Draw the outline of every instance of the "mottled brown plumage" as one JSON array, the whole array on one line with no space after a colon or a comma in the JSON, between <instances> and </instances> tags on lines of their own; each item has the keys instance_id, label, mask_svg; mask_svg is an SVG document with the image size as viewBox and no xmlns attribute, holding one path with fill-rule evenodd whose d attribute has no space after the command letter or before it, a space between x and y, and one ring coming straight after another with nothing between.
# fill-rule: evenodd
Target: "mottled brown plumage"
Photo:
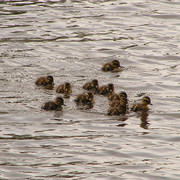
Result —
<instances>
[{"instance_id":1,"label":"mottled brown plumage","mask_svg":"<svg viewBox=\"0 0 180 180\"><path fill-rule=\"evenodd\" d=\"M108 97L109 100L111 101L116 100L120 100L122 98L127 98L127 96L126 92L122 91L118 94L114 93L115 94L110 94Z\"/></svg>"},{"instance_id":2,"label":"mottled brown plumage","mask_svg":"<svg viewBox=\"0 0 180 180\"><path fill-rule=\"evenodd\" d=\"M75 101L77 105L83 105L81 106L86 105L90 106L94 104L94 94L92 92L88 92L84 94L80 94L75 98L74 102Z\"/></svg>"},{"instance_id":3,"label":"mottled brown plumage","mask_svg":"<svg viewBox=\"0 0 180 180\"><path fill-rule=\"evenodd\" d=\"M145 111L145 112L149 110L148 105L153 105L151 103L151 99L147 96L143 97L143 98L141 103L137 103L132 106L131 110L135 112L140 111Z\"/></svg>"},{"instance_id":4,"label":"mottled brown plumage","mask_svg":"<svg viewBox=\"0 0 180 180\"><path fill-rule=\"evenodd\" d=\"M126 113L126 107L124 106L120 106L122 105L115 107L110 107L108 110L108 115L110 116L114 116L125 115Z\"/></svg>"},{"instance_id":5,"label":"mottled brown plumage","mask_svg":"<svg viewBox=\"0 0 180 180\"><path fill-rule=\"evenodd\" d=\"M114 85L113 84L109 84L107 85L101 86L99 89L99 94L101 95L108 96L114 93Z\"/></svg>"},{"instance_id":6,"label":"mottled brown plumage","mask_svg":"<svg viewBox=\"0 0 180 180\"><path fill-rule=\"evenodd\" d=\"M52 89L54 85L54 78L50 75L46 77L41 77L36 80L35 84L38 86L42 86L48 89Z\"/></svg>"},{"instance_id":7,"label":"mottled brown plumage","mask_svg":"<svg viewBox=\"0 0 180 180\"><path fill-rule=\"evenodd\" d=\"M98 93L99 91L99 86L98 81L99 80L95 79L91 81L86 83L83 85L83 89L90 91L94 93Z\"/></svg>"},{"instance_id":8,"label":"mottled brown plumage","mask_svg":"<svg viewBox=\"0 0 180 180\"><path fill-rule=\"evenodd\" d=\"M56 101L49 101L43 104L42 104L41 108L47 111L54 110L58 111L62 111L63 110L62 105L64 105L64 101L62 97L58 97L54 100Z\"/></svg>"},{"instance_id":9,"label":"mottled brown plumage","mask_svg":"<svg viewBox=\"0 0 180 180\"><path fill-rule=\"evenodd\" d=\"M70 83L69 82L65 82L65 83L58 86L56 90L57 93L61 93L67 95L71 94L72 92L72 87Z\"/></svg>"},{"instance_id":10,"label":"mottled brown plumage","mask_svg":"<svg viewBox=\"0 0 180 180\"><path fill-rule=\"evenodd\" d=\"M128 102L127 98L121 98L120 100L116 100L110 101L109 105L112 107L116 107L121 105L126 107L128 103Z\"/></svg>"},{"instance_id":11,"label":"mottled brown plumage","mask_svg":"<svg viewBox=\"0 0 180 180\"><path fill-rule=\"evenodd\" d=\"M118 60L114 60L111 62L109 62L103 65L104 66L100 69L105 72L110 71L114 71L120 68L121 66L120 67L120 62Z\"/></svg>"}]
</instances>

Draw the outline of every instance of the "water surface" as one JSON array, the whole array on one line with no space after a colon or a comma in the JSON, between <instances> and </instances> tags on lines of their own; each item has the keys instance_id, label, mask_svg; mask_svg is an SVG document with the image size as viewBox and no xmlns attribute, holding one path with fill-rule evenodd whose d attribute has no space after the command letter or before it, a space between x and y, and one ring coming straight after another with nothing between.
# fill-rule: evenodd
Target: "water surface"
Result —
<instances>
[{"instance_id":1,"label":"water surface","mask_svg":"<svg viewBox=\"0 0 180 180\"><path fill-rule=\"evenodd\" d=\"M1 31L0 40L0 80L1 84L0 93L0 140L1 144L0 153L0 179L111 179L155 179L159 180L170 179L175 180L180 178L179 168L180 130L180 106L179 102L180 98L179 92L180 88L180 28L179 1L173 0L164 0L150 1L142 0L116 1L105 0L99 1L95 0L83 1L79 0L43 1L15 1L0 1L0 27ZM95 106L89 110L82 110L77 108L73 101L76 95L83 92L82 85L86 82L95 78L99 80L100 85L114 83L116 92L123 90L127 92L130 107L134 101L140 100L145 95L150 96L153 104L150 108L149 115L143 118L134 113L130 113L125 116L117 117L107 117L108 99L95 95ZM55 90L47 90L36 87L34 83L37 77L48 74L54 75L55 87L68 80L73 86L73 92L70 98L65 100L66 106L62 112L45 112L40 109L42 102L54 99L57 95ZM117 58L125 68L122 72L114 73L105 73L100 70L102 64Z\"/></svg>"}]
</instances>

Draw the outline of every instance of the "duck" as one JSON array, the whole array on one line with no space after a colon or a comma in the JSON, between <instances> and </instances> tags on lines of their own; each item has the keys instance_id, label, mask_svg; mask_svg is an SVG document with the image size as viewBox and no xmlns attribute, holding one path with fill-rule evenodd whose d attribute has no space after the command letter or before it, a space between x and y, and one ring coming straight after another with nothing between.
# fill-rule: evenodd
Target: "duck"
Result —
<instances>
[{"instance_id":1,"label":"duck","mask_svg":"<svg viewBox=\"0 0 180 180\"><path fill-rule=\"evenodd\" d=\"M36 80L35 84L38 86L42 86L48 89L52 89L54 85L54 80L53 76L49 75L45 77L41 77Z\"/></svg>"},{"instance_id":2,"label":"duck","mask_svg":"<svg viewBox=\"0 0 180 180\"><path fill-rule=\"evenodd\" d=\"M111 106L109 107L116 107L121 105L122 106L128 107L127 103L128 105L128 99L126 98L122 98L119 100L114 100L110 101L109 105Z\"/></svg>"},{"instance_id":3,"label":"duck","mask_svg":"<svg viewBox=\"0 0 180 180\"><path fill-rule=\"evenodd\" d=\"M84 106L87 105L91 107L92 105L93 107L94 101L94 93L90 92L88 92L86 93L80 94L76 97L74 101L75 101L78 106L80 105Z\"/></svg>"},{"instance_id":4,"label":"duck","mask_svg":"<svg viewBox=\"0 0 180 180\"><path fill-rule=\"evenodd\" d=\"M146 112L150 109L149 108L148 105L152 105L151 102L151 101L150 97L146 96L144 96L141 101L141 103L136 103L132 106L131 110L135 112L141 111Z\"/></svg>"},{"instance_id":5,"label":"duck","mask_svg":"<svg viewBox=\"0 0 180 180\"><path fill-rule=\"evenodd\" d=\"M109 96L112 94L114 94L114 86L111 82L110 84L102 86L99 88L99 93L100 95Z\"/></svg>"},{"instance_id":6,"label":"duck","mask_svg":"<svg viewBox=\"0 0 180 180\"><path fill-rule=\"evenodd\" d=\"M72 93L72 87L70 83L68 82L63 83L65 84L61 84L57 87L56 92L58 93L62 93L66 95L68 95Z\"/></svg>"},{"instance_id":7,"label":"duck","mask_svg":"<svg viewBox=\"0 0 180 180\"><path fill-rule=\"evenodd\" d=\"M120 94L113 93L115 94L110 94L108 97L108 98L110 101L119 100L122 98L126 98L127 100L127 93L125 91L121 91L121 92L118 93Z\"/></svg>"},{"instance_id":8,"label":"duck","mask_svg":"<svg viewBox=\"0 0 180 180\"><path fill-rule=\"evenodd\" d=\"M86 83L83 85L83 89L90 91L92 91L94 93L98 93L99 91L99 86L98 81L99 80L95 79L91 81Z\"/></svg>"},{"instance_id":9,"label":"duck","mask_svg":"<svg viewBox=\"0 0 180 180\"><path fill-rule=\"evenodd\" d=\"M53 101L49 101L45 103L42 104L41 109L43 109L47 111L55 110L58 111L62 111L63 109L62 105L64 105L65 107L64 100L63 98L59 96L60 97L58 97Z\"/></svg>"},{"instance_id":10,"label":"duck","mask_svg":"<svg viewBox=\"0 0 180 180\"><path fill-rule=\"evenodd\" d=\"M125 115L126 113L126 107L122 105L120 105L116 107L110 107L108 110L108 115L110 116L114 116Z\"/></svg>"},{"instance_id":11,"label":"duck","mask_svg":"<svg viewBox=\"0 0 180 180\"><path fill-rule=\"evenodd\" d=\"M120 67L120 62L117 60L113 60L113 61L106 63L102 66L101 70L105 72L112 71L120 70L118 69L122 67L121 65Z\"/></svg>"}]
</instances>

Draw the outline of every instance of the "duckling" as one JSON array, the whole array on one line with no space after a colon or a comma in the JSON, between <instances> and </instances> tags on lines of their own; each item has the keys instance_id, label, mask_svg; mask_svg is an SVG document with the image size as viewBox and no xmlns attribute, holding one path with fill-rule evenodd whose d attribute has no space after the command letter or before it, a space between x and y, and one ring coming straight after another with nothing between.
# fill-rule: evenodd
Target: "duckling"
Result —
<instances>
[{"instance_id":1,"label":"duckling","mask_svg":"<svg viewBox=\"0 0 180 180\"><path fill-rule=\"evenodd\" d=\"M69 82L65 82L65 83L58 86L56 90L57 93L62 93L66 95L68 95L72 93L72 87L70 83Z\"/></svg>"},{"instance_id":2,"label":"duckling","mask_svg":"<svg viewBox=\"0 0 180 180\"><path fill-rule=\"evenodd\" d=\"M98 81L99 80L95 79L90 82L88 82L83 85L83 89L94 92L94 93L98 93L99 91L99 86Z\"/></svg>"},{"instance_id":3,"label":"duckling","mask_svg":"<svg viewBox=\"0 0 180 180\"><path fill-rule=\"evenodd\" d=\"M99 89L99 94L106 96L108 96L114 93L114 85L113 84L109 84L107 85L101 86Z\"/></svg>"},{"instance_id":4,"label":"duckling","mask_svg":"<svg viewBox=\"0 0 180 180\"><path fill-rule=\"evenodd\" d=\"M85 94L79 94L74 101L75 101L77 105L88 105L92 106L94 103L94 94L92 92L88 92Z\"/></svg>"},{"instance_id":5,"label":"duckling","mask_svg":"<svg viewBox=\"0 0 180 180\"><path fill-rule=\"evenodd\" d=\"M118 94L110 94L108 97L108 98L110 101L119 100L122 98L126 98L127 100L127 95L125 91L122 91Z\"/></svg>"},{"instance_id":6,"label":"duckling","mask_svg":"<svg viewBox=\"0 0 180 180\"><path fill-rule=\"evenodd\" d=\"M58 111L62 111L63 110L62 105L66 105L64 103L64 99L62 97L58 97L54 100L56 101L49 101L43 104L42 104L41 108L47 111L54 110Z\"/></svg>"},{"instance_id":7,"label":"duckling","mask_svg":"<svg viewBox=\"0 0 180 180\"><path fill-rule=\"evenodd\" d=\"M127 100L127 93L125 91L121 91L119 94L119 97L122 98L126 98Z\"/></svg>"},{"instance_id":8,"label":"duckling","mask_svg":"<svg viewBox=\"0 0 180 180\"><path fill-rule=\"evenodd\" d=\"M151 100L148 96L144 96L141 103L135 104L132 106L131 110L135 112L140 111L148 112L147 111L149 110L148 105L153 105L151 104Z\"/></svg>"},{"instance_id":9,"label":"duckling","mask_svg":"<svg viewBox=\"0 0 180 180\"><path fill-rule=\"evenodd\" d=\"M127 98L121 98L120 100L116 100L110 101L109 105L111 106L109 107L116 107L121 105L122 106L127 106L128 100Z\"/></svg>"},{"instance_id":10,"label":"duckling","mask_svg":"<svg viewBox=\"0 0 180 180\"><path fill-rule=\"evenodd\" d=\"M108 111L108 115L110 116L117 115L115 116L124 115L126 114L126 108L127 107L123 106L119 105L121 106L113 107L109 108Z\"/></svg>"},{"instance_id":11,"label":"duckling","mask_svg":"<svg viewBox=\"0 0 180 180\"><path fill-rule=\"evenodd\" d=\"M119 95L116 93L112 93L107 96L109 101L114 101L119 100Z\"/></svg>"},{"instance_id":12,"label":"duckling","mask_svg":"<svg viewBox=\"0 0 180 180\"><path fill-rule=\"evenodd\" d=\"M46 77L41 77L36 80L35 84L38 86L44 86L45 88L52 89L54 85L54 80L53 76L49 75Z\"/></svg>"},{"instance_id":13,"label":"duckling","mask_svg":"<svg viewBox=\"0 0 180 180\"><path fill-rule=\"evenodd\" d=\"M120 67L120 62L118 60L114 60L111 62L109 62L103 65L104 66L100 69L105 72L110 71L114 71L120 68L121 66Z\"/></svg>"}]
</instances>

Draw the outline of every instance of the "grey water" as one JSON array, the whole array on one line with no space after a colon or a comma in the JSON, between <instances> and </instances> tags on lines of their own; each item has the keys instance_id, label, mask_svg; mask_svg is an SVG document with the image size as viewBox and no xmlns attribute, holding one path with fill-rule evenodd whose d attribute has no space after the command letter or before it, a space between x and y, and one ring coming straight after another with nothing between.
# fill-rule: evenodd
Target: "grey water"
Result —
<instances>
[{"instance_id":1,"label":"grey water","mask_svg":"<svg viewBox=\"0 0 180 180\"><path fill-rule=\"evenodd\" d=\"M180 0L130 0L126 1L122 0L40 0L20 1L0 0L0 7L0 145L0 179L88 179L117 179L180 180L180 174L180 69ZM93 79L98 79L100 86L109 83L114 83L116 93L124 90L128 94L129 106L138 101L146 94L150 97L153 105L149 106L150 110L148 115L144 118L135 113L131 112L124 116L107 116L108 102L107 98L95 95L95 104L93 108L88 110L79 109L73 102L76 95L83 92L82 85ZM54 91L36 87L34 81L41 76L45 76L51 74L55 81L55 87L67 81L72 84L73 92L69 99L65 99L65 106L62 112L48 112L41 110L41 103L54 99L58 94ZM123 71L114 73L101 71L101 65L114 59L118 59L124 67Z\"/></svg>"}]
</instances>

